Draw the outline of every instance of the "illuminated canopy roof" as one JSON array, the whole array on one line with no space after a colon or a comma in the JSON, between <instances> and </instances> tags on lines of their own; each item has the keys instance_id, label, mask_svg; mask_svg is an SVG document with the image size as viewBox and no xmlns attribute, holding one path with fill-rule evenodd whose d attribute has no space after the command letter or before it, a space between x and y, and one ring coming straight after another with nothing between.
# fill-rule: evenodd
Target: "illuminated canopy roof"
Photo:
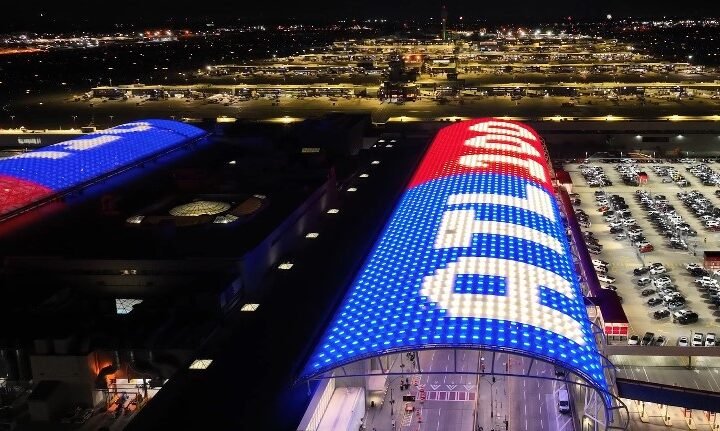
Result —
<instances>
[{"instance_id":1,"label":"illuminated canopy roof","mask_svg":"<svg viewBox=\"0 0 720 431\"><path fill-rule=\"evenodd\" d=\"M170 150L206 135L205 131L187 124L168 120L147 120L126 124L15 156L0 159L0 218L37 202L122 170L146 159Z\"/></svg>"},{"instance_id":2,"label":"illuminated canopy roof","mask_svg":"<svg viewBox=\"0 0 720 431\"><path fill-rule=\"evenodd\" d=\"M458 123L440 130L394 212L305 368L302 377L313 378L338 367L364 358L400 351L435 348L480 348L516 352L552 362L571 370L599 389L607 387L576 275L566 234L552 186L542 142L533 130L519 123L490 119Z\"/></svg>"}]
</instances>

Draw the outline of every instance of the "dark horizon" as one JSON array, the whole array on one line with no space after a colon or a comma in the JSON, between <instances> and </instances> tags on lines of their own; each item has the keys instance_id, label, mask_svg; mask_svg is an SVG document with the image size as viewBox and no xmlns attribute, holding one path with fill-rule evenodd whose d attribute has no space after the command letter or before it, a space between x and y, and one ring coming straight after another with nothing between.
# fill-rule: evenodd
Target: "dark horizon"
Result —
<instances>
[{"instance_id":1,"label":"dark horizon","mask_svg":"<svg viewBox=\"0 0 720 431\"><path fill-rule=\"evenodd\" d=\"M382 2L378 0L349 0L344 2L317 0L310 5L306 2L285 4L280 7L274 3L257 2L241 4L227 1L208 3L189 8L167 0L144 2L133 0L122 2L120 7L98 7L97 3L86 0L71 3L39 1L31 8L14 4L6 5L6 31L30 31L82 29L107 26L112 24L181 26L215 20L219 23L244 22L284 22L295 20L309 23L345 19L385 18L391 20L427 20L440 16L441 5L446 5L450 23L458 22L461 16L464 22L481 21L492 23L534 24L542 22L560 22L572 17L572 21L592 21L603 20L610 13L615 21L635 16L639 19L655 19L664 17L689 18L700 18L720 16L720 2L708 4L684 3L680 4L662 0L653 3L651 12L645 2L629 3L617 0L581 3L567 0L550 0L543 2L519 0L510 5L500 4L489 7L482 4L465 2L458 0L416 0L410 10L406 4Z\"/></svg>"}]
</instances>

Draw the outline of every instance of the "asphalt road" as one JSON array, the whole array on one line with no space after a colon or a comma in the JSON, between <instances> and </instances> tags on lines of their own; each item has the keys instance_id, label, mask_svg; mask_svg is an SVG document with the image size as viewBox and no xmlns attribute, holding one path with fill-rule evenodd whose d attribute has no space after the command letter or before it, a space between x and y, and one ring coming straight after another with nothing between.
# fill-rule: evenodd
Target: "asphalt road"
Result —
<instances>
[{"instance_id":1,"label":"asphalt road","mask_svg":"<svg viewBox=\"0 0 720 431\"><path fill-rule=\"evenodd\" d=\"M390 389L379 409L369 412L367 429L381 431L392 429L391 422L395 418L397 430L450 431L473 431L473 424L487 430L504 430L506 419L509 429L520 431L570 431L574 430L571 416L558 413L555 393L563 384L555 381L532 377L553 376L554 370L552 366L537 361L533 362L529 377L508 377L483 375L463 374L463 372L474 373L480 368L489 372L491 368L492 353L466 350L434 350L419 353L423 373L413 372L411 363L404 361L406 376L390 378ZM509 371L515 373L526 371L530 364L530 359L512 356L510 360ZM507 367L508 354L495 354L495 369L498 373ZM405 413L401 395L415 395L414 411ZM409 390L401 391L399 384L405 377L412 384ZM394 415L390 415L390 396L395 400L393 411ZM422 389L425 393L425 402L420 402ZM394 369L399 370L397 362Z\"/></svg>"}]
</instances>

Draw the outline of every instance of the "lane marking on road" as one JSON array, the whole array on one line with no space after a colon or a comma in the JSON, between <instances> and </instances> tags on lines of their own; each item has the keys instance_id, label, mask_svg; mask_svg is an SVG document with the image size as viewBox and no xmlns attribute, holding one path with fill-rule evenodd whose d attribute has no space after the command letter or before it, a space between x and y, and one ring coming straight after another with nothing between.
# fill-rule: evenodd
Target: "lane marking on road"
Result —
<instances>
[{"instance_id":1,"label":"lane marking on road","mask_svg":"<svg viewBox=\"0 0 720 431\"><path fill-rule=\"evenodd\" d=\"M476 392L468 391L426 391L426 401L445 401L452 402L475 401L477 395Z\"/></svg>"}]
</instances>

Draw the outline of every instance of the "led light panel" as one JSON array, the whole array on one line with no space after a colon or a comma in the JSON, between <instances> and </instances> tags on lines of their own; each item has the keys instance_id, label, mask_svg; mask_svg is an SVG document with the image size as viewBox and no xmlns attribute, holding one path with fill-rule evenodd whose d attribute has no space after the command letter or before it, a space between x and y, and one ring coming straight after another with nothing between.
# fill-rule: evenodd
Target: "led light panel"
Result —
<instances>
[{"instance_id":1,"label":"led light panel","mask_svg":"<svg viewBox=\"0 0 720 431\"><path fill-rule=\"evenodd\" d=\"M480 348L519 352L553 362L572 370L600 389L607 387L577 278L574 272L569 245L553 189L542 142L533 130L519 123L494 119L484 119L457 123L441 130L430 147L394 212L305 368L302 377L311 378L350 362L391 352L429 348Z\"/></svg>"},{"instance_id":2,"label":"led light panel","mask_svg":"<svg viewBox=\"0 0 720 431\"><path fill-rule=\"evenodd\" d=\"M151 156L206 135L205 131L187 124L168 120L146 120L140 122L130 123L56 144L19 155L6 158L0 160L0 216L108 174Z\"/></svg>"}]
</instances>

